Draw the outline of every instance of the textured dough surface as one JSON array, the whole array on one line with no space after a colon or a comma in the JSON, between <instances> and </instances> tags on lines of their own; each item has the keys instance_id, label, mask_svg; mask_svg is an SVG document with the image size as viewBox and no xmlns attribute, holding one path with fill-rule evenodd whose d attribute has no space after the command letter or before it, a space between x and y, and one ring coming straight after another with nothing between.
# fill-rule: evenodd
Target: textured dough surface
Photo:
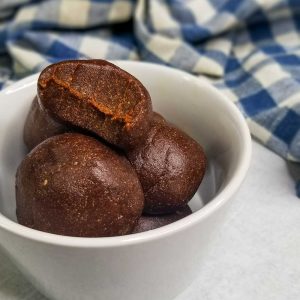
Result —
<instances>
[{"instance_id":1,"label":"textured dough surface","mask_svg":"<svg viewBox=\"0 0 300 300\"><path fill-rule=\"evenodd\" d=\"M17 217L20 224L39 230L52 233L71 236L90 237L115 236L131 233L142 213L144 201L142 188L135 172L126 158L93 138L75 133L66 133L48 139L33 149L25 158L17 170L16 183Z\"/></svg>"},{"instance_id":2,"label":"textured dough surface","mask_svg":"<svg viewBox=\"0 0 300 300\"><path fill-rule=\"evenodd\" d=\"M43 110L41 109L36 96L33 101L26 119L24 127L23 137L25 144L29 150L33 149L36 146L43 141L52 136L56 135L70 131L70 129L66 126L57 122L52 118Z\"/></svg>"},{"instance_id":3,"label":"textured dough surface","mask_svg":"<svg viewBox=\"0 0 300 300\"><path fill-rule=\"evenodd\" d=\"M127 153L129 159L136 171L143 188L145 199L145 205L144 212L151 214L161 214L174 212L180 208L184 207L193 196L197 190L204 176L206 165L206 160L204 152L201 146L194 140L182 131L157 117L153 118L151 127L149 131L145 142Z\"/></svg>"}]
</instances>

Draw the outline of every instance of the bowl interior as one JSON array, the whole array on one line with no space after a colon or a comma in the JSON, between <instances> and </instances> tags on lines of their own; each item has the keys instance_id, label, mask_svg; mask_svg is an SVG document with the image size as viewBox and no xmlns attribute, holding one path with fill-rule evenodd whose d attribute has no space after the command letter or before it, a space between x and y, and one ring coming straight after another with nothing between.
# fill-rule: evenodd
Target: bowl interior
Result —
<instances>
[{"instance_id":1,"label":"bowl interior","mask_svg":"<svg viewBox=\"0 0 300 300\"><path fill-rule=\"evenodd\" d=\"M129 62L117 62L120 66L135 76L146 86L152 98L154 110L162 114L169 121L173 123L191 136L203 146L208 158L208 168L204 179L199 189L190 202L190 206L193 211L197 211L219 194L231 179L242 159L245 138L239 128L241 122L235 110L228 104L226 99L207 83L192 76L176 70L149 64ZM11 220L16 221L15 206L15 177L16 169L26 153L22 137L24 122L32 100L36 93L36 86L37 74L21 81L5 91L0 97L0 212Z\"/></svg>"}]
</instances>

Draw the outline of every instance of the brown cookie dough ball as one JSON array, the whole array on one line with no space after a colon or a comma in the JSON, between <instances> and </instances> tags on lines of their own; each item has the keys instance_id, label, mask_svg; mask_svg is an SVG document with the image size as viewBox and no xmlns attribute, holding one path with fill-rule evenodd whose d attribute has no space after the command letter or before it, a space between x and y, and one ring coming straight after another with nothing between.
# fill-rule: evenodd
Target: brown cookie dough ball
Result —
<instances>
[{"instance_id":1,"label":"brown cookie dough ball","mask_svg":"<svg viewBox=\"0 0 300 300\"><path fill-rule=\"evenodd\" d=\"M18 169L16 176L17 217L20 224L42 231L63 235L83 237L99 237L123 235L131 233L142 213L144 201L143 193L140 183L134 170L126 158L118 154L94 138L75 133L66 133L48 139L33 149L24 159Z\"/></svg>"},{"instance_id":2,"label":"brown cookie dough ball","mask_svg":"<svg viewBox=\"0 0 300 300\"><path fill-rule=\"evenodd\" d=\"M166 122L162 122L160 119L154 118L145 142L127 153L128 158L135 169L137 173L143 188L145 199L145 205L144 212L151 214L161 214L174 212L180 208L184 207L193 196L197 190L203 178L206 166L206 162L205 155L201 146L193 139L179 129Z\"/></svg>"},{"instance_id":3,"label":"brown cookie dough ball","mask_svg":"<svg viewBox=\"0 0 300 300\"><path fill-rule=\"evenodd\" d=\"M174 213L165 215L153 216L155 215L142 215L138 222L138 223L133 232L134 233L138 233L155 229L170 224L183 218L191 214L192 214L192 212L188 205L183 208L178 210Z\"/></svg>"},{"instance_id":4,"label":"brown cookie dough ball","mask_svg":"<svg viewBox=\"0 0 300 300\"><path fill-rule=\"evenodd\" d=\"M151 125L149 126L153 126L153 123L161 123L166 124L167 122L165 118L163 116L156 112L153 112L152 118L151 121Z\"/></svg>"},{"instance_id":5,"label":"brown cookie dough ball","mask_svg":"<svg viewBox=\"0 0 300 300\"><path fill-rule=\"evenodd\" d=\"M149 127L152 114L152 108L150 96L145 87L134 77L125 71L114 65L104 60L75 60L71 61L65 61L51 65L42 72L38 80L38 95L40 103L48 112L54 118L64 123L68 123L90 131L96 134L108 142L124 149L129 148L141 142Z\"/></svg>"},{"instance_id":6,"label":"brown cookie dough ball","mask_svg":"<svg viewBox=\"0 0 300 300\"><path fill-rule=\"evenodd\" d=\"M26 119L24 127L23 137L25 144L29 150L33 149L37 145L48 138L56 135L70 131L70 129L66 126L57 122L53 119L43 110L41 109L36 96L33 101Z\"/></svg>"}]
</instances>

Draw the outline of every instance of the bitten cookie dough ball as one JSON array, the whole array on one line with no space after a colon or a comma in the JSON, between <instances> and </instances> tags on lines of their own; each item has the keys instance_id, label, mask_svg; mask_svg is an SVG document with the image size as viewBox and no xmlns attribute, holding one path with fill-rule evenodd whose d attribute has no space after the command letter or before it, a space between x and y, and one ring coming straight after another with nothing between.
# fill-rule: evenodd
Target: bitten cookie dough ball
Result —
<instances>
[{"instance_id":1,"label":"bitten cookie dough ball","mask_svg":"<svg viewBox=\"0 0 300 300\"><path fill-rule=\"evenodd\" d=\"M32 150L25 158L17 170L16 182L17 217L20 224L39 230L56 234L83 237L103 237L123 235L131 233L135 227L143 209L144 201L143 193L140 183L134 170L126 158L115 152L94 138L75 133L66 133L48 139Z\"/></svg>"},{"instance_id":2,"label":"bitten cookie dough ball","mask_svg":"<svg viewBox=\"0 0 300 300\"><path fill-rule=\"evenodd\" d=\"M155 215L142 215L138 222L138 223L133 232L134 233L138 233L155 229L170 224L183 218L191 214L192 214L192 212L188 205L183 208L178 210L174 213L165 215L153 216Z\"/></svg>"},{"instance_id":3,"label":"bitten cookie dough ball","mask_svg":"<svg viewBox=\"0 0 300 300\"><path fill-rule=\"evenodd\" d=\"M171 213L185 206L193 196L197 190L204 176L206 165L205 155L201 146L193 139L179 129L166 122L162 122L161 119L153 118L152 125L148 133L146 141L141 145L126 153L137 173L143 188L145 199L145 205L144 212L151 214L158 214Z\"/></svg>"},{"instance_id":4,"label":"bitten cookie dough ball","mask_svg":"<svg viewBox=\"0 0 300 300\"><path fill-rule=\"evenodd\" d=\"M38 95L41 106L46 109L50 115L59 121L69 124L91 131L105 140L110 143L124 149L130 148L140 143L143 139L149 127L152 114L152 108L150 96L146 89L139 80L120 68L104 60L75 60L71 61L65 61L51 65L42 72L38 80Z\"/></svg>"},{"instance_id":5,"label":"bitten cookie dough ball","mask_svg":"<svg viewBox=\"0 0 300 300\"><path fill-rule=\"evenodd\" d=\"M33 149L37 145L48 138L56 135L70 131L70 129L66 126L57 122L53 119L43 110L41 109L36 96L33 101L26 119L24 127L23 137L25 144L29 150Z\"/></svg>"}]
</instances>

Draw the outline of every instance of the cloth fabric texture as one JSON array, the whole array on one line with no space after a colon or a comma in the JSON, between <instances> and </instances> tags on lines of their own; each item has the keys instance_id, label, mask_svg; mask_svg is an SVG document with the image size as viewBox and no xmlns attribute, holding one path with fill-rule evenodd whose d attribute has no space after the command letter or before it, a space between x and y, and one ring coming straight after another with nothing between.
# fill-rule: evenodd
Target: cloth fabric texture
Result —
<instances>
[{"instance_id":1,"label":"cloth fabric texture","mask_svg":"<svg viewBox=\"0 0 300 300\"><path fill-rule=\"evenodd\" d=\"M300 153L300 0L294 0L127 0L34 0L1 0L0 5L0 87L5 87L13 81L40 70L51 63L67 59L82 59L89 58L142 60L167 65L184 70L202 78L206 78L236 104L245 117L253 136L263 144L294 164L299 171ZM296 184L297 193L300 198L300 180Z\"/></svg>"}]
</instances>

